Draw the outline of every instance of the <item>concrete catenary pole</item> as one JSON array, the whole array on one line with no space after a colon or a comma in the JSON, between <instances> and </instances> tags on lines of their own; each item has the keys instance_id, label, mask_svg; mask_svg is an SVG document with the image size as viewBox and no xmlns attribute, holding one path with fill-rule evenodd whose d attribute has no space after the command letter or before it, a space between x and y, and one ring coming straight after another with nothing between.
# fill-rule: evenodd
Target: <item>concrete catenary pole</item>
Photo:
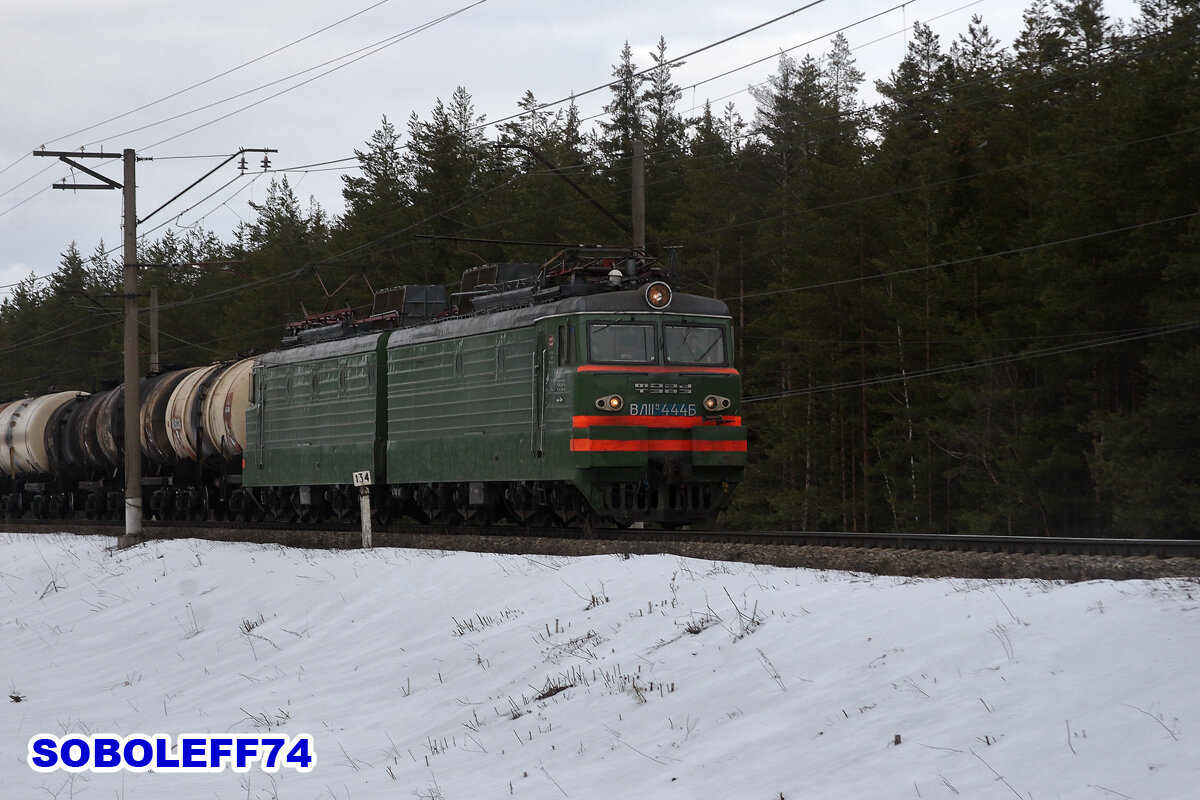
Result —
<instances>
[{"instance_id":1,"label":"concrete catenary pole","mask_svg":"<svg viewBox=\"0 0 1200 800\"><path fill-rule=\"evenodd\" d=\"M134 149L125 149L123 153L124 251L124 413L125 501L126 536L141 536L143 529L143 513L141 473L140 416L137 273L136 156Z\"/></svg>"},{"instance_id":2,"label":"concrete catenary pole","mask_svg":"<svg viewBox=\"0 0 1200 800\"><path fill-rule=\"evenodd\" d=\"M645 237L645 150L644 143L640 140L635 140L632 144L633 149L632 158L632 217L633 239L632 246L636 249L645 249Z\"/></svg>"}]
</instances>

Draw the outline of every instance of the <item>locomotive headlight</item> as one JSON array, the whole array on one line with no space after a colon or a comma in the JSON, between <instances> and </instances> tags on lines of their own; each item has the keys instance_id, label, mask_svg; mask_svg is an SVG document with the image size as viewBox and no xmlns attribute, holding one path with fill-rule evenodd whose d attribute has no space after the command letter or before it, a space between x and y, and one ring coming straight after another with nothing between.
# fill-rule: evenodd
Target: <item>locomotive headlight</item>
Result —
<instances>
[{"instance_id":1,"label":"locomotive headlight","mask_svg":"<svg viewBox=\"0 0 1200 800\"><path fill-rule=\"evenodd\" d=\"M665 283L661 281L655 281L647 286L644 295L646 301L651 308L658 310L664 309L670 304L672 297L672 292L669 286Z\"/></svg>"},{"instance_id":2,"label":"locomotive headlight","mask_svg":"<svg viewBox=\"0 0 1200 800\"><path fill-rule=\"evenodd\" d=\"M599 398L595 402L596 407L601 410L612 412L620 411L624 406L624 399L619 395L615 394Z\"/></svg>"},{"instance_id":3,"label":"locomotive headlight","mask_svg":"<svg viewBox=\"0 0 1200 800\"><path fill-rule=\"evenodd\" d=\"M703 406L706 412L714 412L726 410L731 407L731 401L727 398L715 395L707 395L703 401Z\"/></svg>"}]
</instances>

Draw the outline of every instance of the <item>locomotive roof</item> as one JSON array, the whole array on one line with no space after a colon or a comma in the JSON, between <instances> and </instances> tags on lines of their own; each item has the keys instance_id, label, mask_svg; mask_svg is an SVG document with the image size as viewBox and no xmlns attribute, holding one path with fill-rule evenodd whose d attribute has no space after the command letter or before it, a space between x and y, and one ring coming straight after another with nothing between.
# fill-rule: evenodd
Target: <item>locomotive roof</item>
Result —
<instances>
[{"instance_id":1,"label":"locomotive roof","mask_svg":"<svg viewBox=\"0 0 1200 800\"><path fill-rule=\"evenodd\" d=\"M687 294L675 294L669 307L660 311L647 307L641 288L564 298L553 302L470 316L447 318L389 331L373 331L363 335L269 352L260 356L257 363L273 365L303 362L314 359L350 355L374 350L381 336L390 336L388 347L407 344L458 338L475 334L527 327L543 319L572 314L644 314L707 317L729 317L728 306L720 300Z\"/></svg>"},{"instance_id":2,"label":"locomotive roof","mask_svg":"<svg viewBox=\"0 0 1200 800\"><path fill-rule=\"evenodd\" d=\"M643 298L643 289L634 289L564 298L553 302L468 317L451 318L431 324L414 326L394 333L390 341L392 345L460 337L474 334L529 326L542 319L572 314L589 313L628 314L665 314L727 317L729 313L726 304L718 300L685 294L674 294L670 307L661 311L650 308Z\"/></svg>"}]
</instances>

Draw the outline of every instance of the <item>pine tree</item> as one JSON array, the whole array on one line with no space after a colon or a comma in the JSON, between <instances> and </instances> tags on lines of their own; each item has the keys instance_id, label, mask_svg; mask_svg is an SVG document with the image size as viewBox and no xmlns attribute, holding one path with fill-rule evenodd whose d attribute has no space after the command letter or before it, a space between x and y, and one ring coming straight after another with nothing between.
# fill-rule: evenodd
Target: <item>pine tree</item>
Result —
<instances>
[{"instance_id":1,"label":"pine tree","mask_svg":"<svg viewBox=\"0 0 1200 800\"><path fill-rule=\"evenodd\" d=\"M287 322L298 320L307 312L314 313L345 304L345 298L327 298L321 284L314 276L313 265L327 254L329 231L324 211L314 202L303 212L286 176L278 180L272 179L264 202L250 204L257 218L240 227L233 253L245 260L245 281L231 302L220 337L240 350L266 350L277 347Z\"/></svg>"},{"instance_id":2,"label":"pine tree","mask_svg":"<svg viewBox=\"0 0 1200 800\"><path fill-rule=\"evenodd\" d=\"M489 194L482 224L495 230L502 239L551 243L558 242L592 242L617 233L612 223L599 214L579 189L590 196L598 190L596 165L581 133L578 107L572 102L567 108L554 111L543 110L533 94L528 90L517 105L523 112L521 116L500 126L501 138L496 144L495 167L507 184L502 191ZM533 261L546 257L545 250L527 251L520 247L506 250L505 258L520 256Z\"/></svg>"},{"instance_id":3,"label":"pine tree","mask_svg":"<svg viewBox=\"0 0 1200 800\"><path fill-rule=\"evenodd\" d=\"M1130 63L1104 85L1109 115L1117 114L1122 122L1114 136L1123 145L1112 149L1106 160L1121 224L1145 225L1115 236L1110 274L1131 312L1140 315L1124 329L1146 328L1148 339L1120 348L1127 355L1104 372L1109 389L1084 427L1092 436L1089 457L1098 492L1111 506L1111 525L1117 533L1135 536L1194 537L1200 520L1200 434L1195 415L1196 369L1200 351L1193 325L1200 307L1200 258L1196 256L1200 232L1195 216L1195 173L1200 161L1200 148L1192 132L1200 119L1200 85L1194 68L1200 52L1195 35L1200 13L1195 4L1167 1L1142 3L1143 17L1133 27L1140 36L1129 49L1119 48Z\"/></svg>"},{"instance_id":4,"label":"pine tree","mask_svg":"<svg viewBox=\"0 0 1200 800\"><path fill-rule=\"evenodd\" d=\"M485 118L476 114L470 94L461 86L456 89L448 105L438 98L429 121L422 121L414 112L409 121L409 148L403 159L405 172L411 176L411 201L415 218L413 231L438 236L457 234L474 235L477 210L484 191L494 182L489 169L493 155L480 129ZM418 248L412 256L416 264L409 280L421 283L448 283L456 280L464 267L478 264L478 259L455 249L453 245L445 242L431 242Z\"/></svg>"},{"instance_id":5,"label":"pine tree","mask_svg":"<svg viewBox=\"0 0 1200 800\"><path fill-rule=\"evenodd\" d=\"M227 246L212 232L195 227L181 236L169 229L161 239L140 247L139 261L148 266L143 270L140 282L145 293L152 287L157 288L160 308L159 323L160 368L164 369L202 364L230 356L242 344L222 342L220 336L227 293L243 281L236 274L241 265L230 263L231 257ZM148 357L149 346L142 346L142 356Z\"/></svg>"},{"instance_id":6,"label":"pine tree","mask_svg":"<svg viewBox=\"0 0 1200 800\"><path fill-rule=\"evenodd\" d=\"M686 146L686 124L675 108L681 90L672 77L673 69L682 66L684 62L672 62L667 55L666 38L660 37L656 51L649 54L654 66L647 71L641 100L646 114L645 134L647 151L646 192L647 226L652 231L660 231L683 190L682 178L687 170L683 160Z\"/></svg>"},{"instance_id":7,"label":"pine tree","mask_svg":"<svg viewBox=\"0 0 1200 800\"><path fill-rule=\"evenodd\" d=\"M385 115L379 128L373 132L365 150L354 150L361 171L357 174L343 176L342 196L345 202L345 213L337 220L333 233L334 246L339 254L337 262L363 271L372 285L378 288L404 282L409 251L395 247L401 242L408 244L402 233L412 225L411 200L413 188L400 148L400 135Z\"/></svg>"},{"instance_id":8,"label":"pine tree","mask_svg":"<svg viewBox=\"0 0 1200 800\"><path fill-rule=\"evenodd\" d=\"M613 98L603 108L608 118L600 120L596 148L602 163L602 174L608 184L596 200L609 208L628 208L632 183L631 162L634 141L645 141L647 125L642 92L645 76L639 73L633 61L632 50L627 40L620 54L620 61L612 70L614 80L609 87Z\"/></svg>"}]
</instances>

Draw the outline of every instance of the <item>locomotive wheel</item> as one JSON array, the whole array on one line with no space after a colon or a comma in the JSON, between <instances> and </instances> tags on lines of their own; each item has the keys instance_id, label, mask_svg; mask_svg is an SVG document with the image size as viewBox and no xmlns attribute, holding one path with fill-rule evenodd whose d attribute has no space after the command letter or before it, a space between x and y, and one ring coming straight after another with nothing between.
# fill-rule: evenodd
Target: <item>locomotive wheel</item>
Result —
<instances>
[{"instance_id":1,"label":"locomotive wheel","mask_svg":"<svg viewBox=\"0 0 1200 800\"><path fill-rule=\"evenodd\" d=\"M507 488L504 494L504 506L508 520L515 524L533 527L539 526L535 519L541 512L549 512L544 506L540 506L537 500L537 493L530 485L523 483L514 483Z\"/></svg>"},{"instance_id":2,"label":"locomotive wheel","mask_svg":"<svg viewBox=\"0 0 1200 800\"><path fill-rule=\"evenodd\" d=\"M462 517L455 507L453 495L453 488L440 485L428 485L418 488L414 494L414 500L422 512L431 524L454 525L462 521Z\"/></svg>"},{"instance_id":3,"label":"locomotive wheel","mask_svg":"<svg viewBox=\"0 0 1200 800\"><path fill-rule=\"evenodd\" d=\"M320 491L318 486L305 489L292 489L289 495L292 508L293 518L303 523L317 523L328 516L327 512L324 492ZM302 502L307 495L309 504Z\"/></svg>"},{"instance_id":4,"label":"locomotive wheel","mask_svg":"<svg viewBox=\"0 0 1200 800\"><path fill-rule=\"evenodd\" d=\"M432 524L449 525L457 525L463 521L462 517L454 508L448 509L438 509L433 513L429 513L429 522Z\"/></svg>"},{"instance_id":5,"label":"locomotive wheel","mask_svg":"<svg viewBox=\"0 0 1200 800\"><path fill-rule=\"evenodd\" d=\"M431 520L427 513L414 502L410 502L403 506L403 514L406 514L416 521L421 524L429 524Z\"/></svg>"},{"instance_id":6,"label":"locomotive wheel","mask_svg":"<svg viewBox=\"0 0 1200 800\"><path fill-rule=\"evenodd\" d=\"M340 520L352 519L359 506L356 491L346 487L331 486L326 494L326 499L332 511L333 516Z\"/></svg>"},{"instance_id":7,"label":"locomotive wheel","mask_svg":"<svg viewBox=\"0 0 1200 800\"><path fill-rule=\"evenodd\" d=\"M561 526L562 522L552 509L546 506L539 506L529 517L525 523L528 527L539 528L556 528Z\"/></svg>"},{"instance_id":8,"label":"locomotive wheel","mask_svg":"<svg viewBox=\"0 0 1200 800\"><path fill-rule=\"evenodd\" d=\"M266 500L266 517L272 521L289 522L294 520L294 510L290 498L285 494L283 489L270 487L267 491Z\"/></svg>"},{"instance_id":9,"label":"locomotive wheel","mask_svg":"<svg viewBox=\"0 0 1200 800\"><path fill-rule=\"evenodd\" d=\"M467 525L489 526L495 523L501 516L501 508L490 505L469 505L469 487L465 484L460 484L455 487L453 495L455 507L459 516Z\"/></svg>"},{"instance_id":10,"label":"locomotive wheel","mask_svg":"<svg viewBox=\"0 0 1200 800\"><path fill-rule=\"evenodd\" d=\"M243 511L243 520L250 522L256 522L263 521L266 516L266 512L263 506L254 495L247 491L248 498L245 503Z\"/></svg>"},{"instance_id":11,"label":"locomotive wheel","mask_svg":"<svg viewBox=\"0 0 1200 800\"><path fill-rule=\"evenodd\" d=\"M386 525L399 516L399 509L397 501L388 494L374 494L371 505L373 521L381 525Z\"/></svg>"},{"instance_id":12,"label":"locomotive wheel","mask_svg":"<svg viewBox=\"0 0 1200 800\"><path fill-rule=\"evenodd\" d=\"M463 517L466 523L470 525L487 526L493 525L499 518L499 513L494 507L488 506L480 506L476 507L469 507L466 513L460 510L459 514Z\"/></svg>"},{"instance_id":13,"label":"locomotive wheel","mask_svg":"<svg viewBox=\"0 0 1200 800\"><path fill-rule=\"evenodd\" d=\"M245 520L245 514L246 510L245 505L249 502L242 490L238 489L233 492L230 496L227 507L229 518L235 521L241 521Z\"/></svg>"},{"instance_id":14,"label":"locomotive wheel","mask_svg":"<svg viewBox=\"0 0 1200 800\"><path fill-rule=\"evenodd\" d=\"M261 521L265 515L262 507L250 488L238 488L230 496L228 506L230 519L236 521L250 522Z\"/></svg>"}]
</instances>

